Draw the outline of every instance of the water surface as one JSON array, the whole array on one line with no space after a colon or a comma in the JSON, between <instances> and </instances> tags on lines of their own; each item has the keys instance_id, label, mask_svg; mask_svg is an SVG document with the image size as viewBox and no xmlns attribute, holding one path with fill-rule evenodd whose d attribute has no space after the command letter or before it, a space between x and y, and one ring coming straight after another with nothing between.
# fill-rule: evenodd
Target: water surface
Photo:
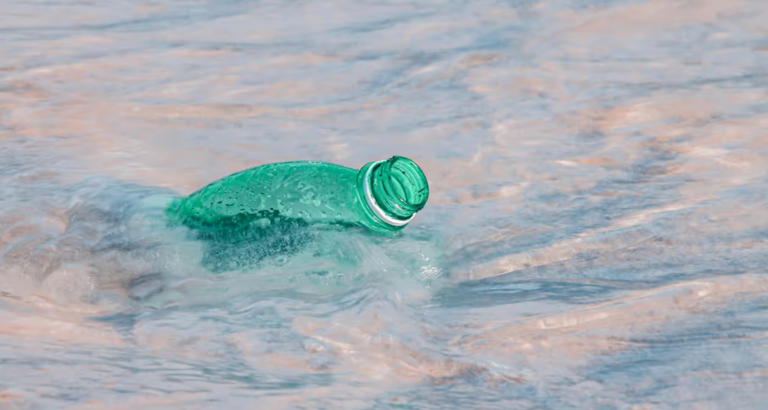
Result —
<instances>
[{"instance_id":1,"label":"water surface","mask_svg":"<svg viewBox=\"0 0 768 410\"><path fill-rule=\"evenodd\" d=\"M95 2L4 0L0 17L0 409L204 409L237 408L356 409L759 409L768 399L768 275L768 7L764 1L670 0L355 1L113 0ZM187 194L227 174L268 162L313 159L355 167L396 154L416 159L430 179L431 201L399 238L382 242L354 233L332 238L347 265L310 255L280 255L253 270L212 275L201 266L201 242L157 224L158 195ZM248 249L236 249L235 257L248 259Z\"/></svg>"}]
</instances>

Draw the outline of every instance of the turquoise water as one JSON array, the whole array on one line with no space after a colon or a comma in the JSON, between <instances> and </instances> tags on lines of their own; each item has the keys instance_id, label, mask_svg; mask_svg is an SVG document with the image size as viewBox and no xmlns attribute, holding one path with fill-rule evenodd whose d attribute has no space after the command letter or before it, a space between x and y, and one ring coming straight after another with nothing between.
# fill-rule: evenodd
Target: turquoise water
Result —
<instances>
[{"instance_id":1,"label":"turquoise water","mask_svg":"<svg viewBox=\"0 0 768 410\"><path fill-rule=\"evenodd\" d=\"M337 409L764 409L768 379L768 213L768 8L764 2L743 0L467 1L73 1L4 0L0 17L0 409L209 409L232 408ZM214 276L202 266L204 243L162 224L158 215L168 195L191 193L212 180L266 162L312 159L356 167L397 154L413 158L429 176L431 201L399 237L384 240L359 232L310 232L309 246L300 252L274 250L290 237L219 249L240 265Z\"/></svg>"}]
</instances>

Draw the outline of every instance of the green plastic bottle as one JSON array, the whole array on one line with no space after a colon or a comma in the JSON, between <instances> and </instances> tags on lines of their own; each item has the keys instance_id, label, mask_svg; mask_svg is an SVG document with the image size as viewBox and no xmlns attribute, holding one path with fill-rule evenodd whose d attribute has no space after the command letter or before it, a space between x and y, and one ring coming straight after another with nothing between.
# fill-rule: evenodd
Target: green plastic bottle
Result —
<instances>
[{"instance_id":1,"label":"green plastic bottle","mask_svg":"<svg viewBox=\"0 0 768 410\"><path fill-rule=\"evenodd\" d=\"M387 160L368 163L359 170L324 162L302 161L267 164L236 173L212 183L185 198L177 198L168 206L167 213L171 221L182 224L197 231L216 233L247 230L260 230L278 224L296 226L316 225L362 227L374 232L387 233L397 232L407 225L426 204L429 193L427 178L417 164L408 158L395 156Z\"/></svg>"}]
</instances>

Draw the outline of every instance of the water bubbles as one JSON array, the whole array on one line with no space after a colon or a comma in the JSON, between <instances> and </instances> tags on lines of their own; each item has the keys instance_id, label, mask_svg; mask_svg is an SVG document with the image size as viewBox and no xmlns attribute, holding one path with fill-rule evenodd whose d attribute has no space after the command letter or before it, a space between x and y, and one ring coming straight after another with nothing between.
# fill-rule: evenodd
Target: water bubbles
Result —
<instances>
[{"instance_id":1,"label":"water bubbles","mask_svg":"<svg viewBox=\"0 0 768 410\"><path fill-rule=\"evenodd\" d=\"M261 218L256 220L252 223L252 224L254 228L260 229L264 229L270 226L271 222L269 218Z\"/></svg>"},{"instance_id":2,"label":"water bubbles","mask_svg":"<svg viewBox=\"0 0 768 410\"><path fill-rule=\"evenodd\" d=\"M432 280L436 279L442 275L442 270L438 267L430 265L422 266L420 272L420 277L425 280Z\"/></svg>"}]
</instances>

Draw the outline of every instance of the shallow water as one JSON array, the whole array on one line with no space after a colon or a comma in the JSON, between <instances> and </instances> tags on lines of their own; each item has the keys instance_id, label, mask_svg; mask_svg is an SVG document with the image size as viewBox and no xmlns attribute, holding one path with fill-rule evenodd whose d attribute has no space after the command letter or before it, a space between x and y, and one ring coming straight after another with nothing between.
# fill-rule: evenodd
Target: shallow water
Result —
<instances>
[{"instance_id":1,"label":"shallow water","mask_svg":"<svg viewBox=\"0 0 768 410\"><path fill-rule=\"evenodd\" d=\"M768 397L768 212L768 8L763 0L439 1L424 3L400 1L55 1L3 0L0 27L0 409L201 409L205 408L408 409L657 409L762 408ZM354 167L395 154L412 157L430 178L431 201L399 238L381 242L356 233L323 239L339 248L341 259L282 254L251 270L212 275L201 266L201 243L157 223L158 199L170 193L187 194L221 176L266 162L312 158ZM249 258L249 249L236 249L232 257Z\"/></svg>"}]
</instances>

